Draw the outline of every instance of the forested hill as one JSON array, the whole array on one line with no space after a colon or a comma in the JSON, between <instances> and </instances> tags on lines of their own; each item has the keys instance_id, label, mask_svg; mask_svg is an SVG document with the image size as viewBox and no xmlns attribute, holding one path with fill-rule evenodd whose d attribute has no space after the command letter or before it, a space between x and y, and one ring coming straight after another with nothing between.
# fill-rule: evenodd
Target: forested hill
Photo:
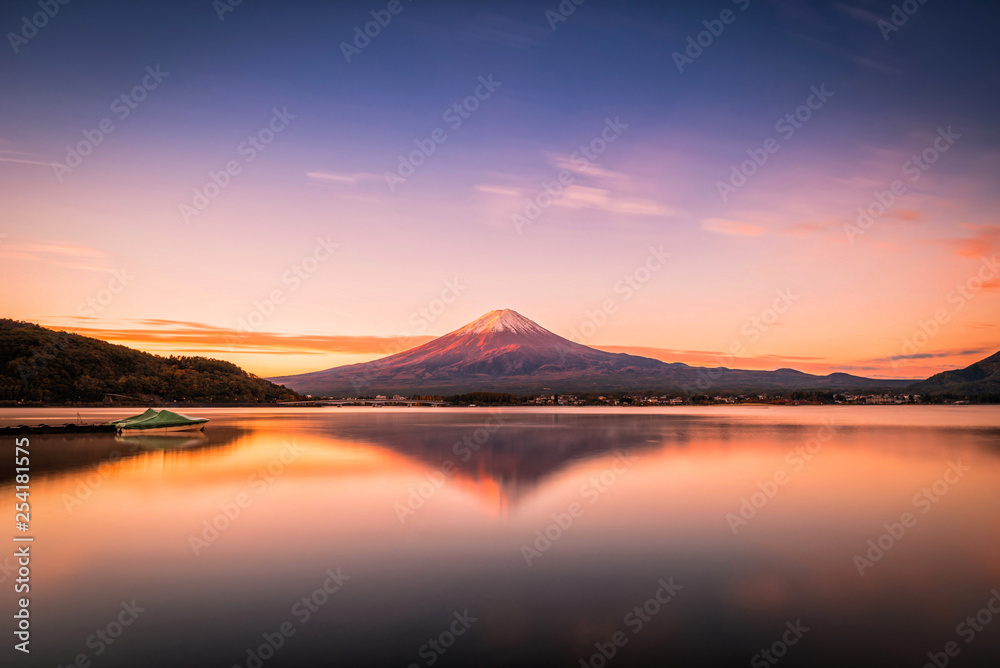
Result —
<instances>
[{"instance_id":1,"label":"forested hill","mask_svg":"<svg viewBox=\"0 0 1000 668\"><path fill-rule=\"evenodd\" d=\"M943 372L910 387L912 391L928 394L941 394L978 400L1000 401L1000 351L965 368Z\"/></svg>"},{"instance_id":2,"label":"forested hill","mask_svg":"<svg viewBox=\"0 0 1000 668\"><path fill-rule=\"evenodd\" d=\"M51 330L34 324L0 318L0 401L21 401L50 403L99 402L108 394L126 395L137 400L153 395L168 401L219 403L271 402L281 399L301 398L292 391L252 375L232 363L201 357L162 357L84 336Z\"/></svg>"}]
</instances>

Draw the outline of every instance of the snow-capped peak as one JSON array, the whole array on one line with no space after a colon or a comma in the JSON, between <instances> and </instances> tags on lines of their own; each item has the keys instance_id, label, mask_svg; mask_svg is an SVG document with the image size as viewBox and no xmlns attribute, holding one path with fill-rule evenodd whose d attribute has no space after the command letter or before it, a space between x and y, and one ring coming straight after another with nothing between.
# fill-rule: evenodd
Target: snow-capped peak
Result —
<instances>
[{"instance_id":1,"label":"snow-capped peak","mask_svg":"<svg viewBox=\"0 0 1000 668\"><path fill-rule=\"evenodd\" d=\"M510 309L491 311L478 319L459 329L456 333L467 334L474 334L504 332L523 334L533 334L548 333L546 330L529 319Z\"/></svg>"}]
</instances>

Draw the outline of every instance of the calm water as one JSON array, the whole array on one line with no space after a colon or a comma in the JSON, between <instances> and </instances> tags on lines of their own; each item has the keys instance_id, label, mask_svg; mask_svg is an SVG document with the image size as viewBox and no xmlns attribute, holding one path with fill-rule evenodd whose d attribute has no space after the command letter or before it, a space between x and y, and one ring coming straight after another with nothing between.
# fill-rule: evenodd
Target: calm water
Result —
<instances>
[{"instance_id":1,"label":"calm water","mask_svg":"<svg viewBox=\"0 0 1000 668\"><path fill-rule=\"evenodd\" d=\"M69 666L80 656L94 666L635 666L758 666L779 665L920 666L950 647L950 666L996 666L1000 645L1000 409L989 407L903 407L637 409L377 409L193 410L212 419L202 437L32 436L31 658L10 650L13 560L0 561L6 665ZM69 421L77 411L0 411L0 424ZM13 437L5 437L2 499L13 499ZM130 410L82 410L85 421L121 417Z\"/></svg>"}]
</instances>

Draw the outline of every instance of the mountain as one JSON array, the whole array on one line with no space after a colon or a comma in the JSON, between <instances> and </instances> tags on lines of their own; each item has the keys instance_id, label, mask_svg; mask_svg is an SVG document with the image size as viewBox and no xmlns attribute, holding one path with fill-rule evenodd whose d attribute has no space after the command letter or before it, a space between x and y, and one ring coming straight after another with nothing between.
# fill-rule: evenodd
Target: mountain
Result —
<instances>
[{"instance_id":1,"label":"mountain","mask_svg":"<svg viewBox=\"0 0 1000 668\"><path fill-rule=\"evenodd\" d=\"M514 311L507 309L493 311L465 326L418 347L378 360L309 373L270 379L306 394L317 396L360 396L380 394L450 394L480 390L525 393L541 392L686 391L700 394L724 391L858 390L899 388L911 381L875 380L839 373L821 377L789 369L762 371L694 367L681 363L667 363L646 357L600 351L558 336Z\"/></svg>"},{"instance_id":2,"label":"mountain","mask_svg":"<svg viewBox=\"0 0 1000 668\"><path fill-rule=\"evenodd\" d=\"M1000 398L1000 352L962 369L942 372L907 388L917 394L944 394L977 398L993 397Z\"/></svg>"},{"instance_id":3,"label":"mountain","mask_svg":"<svg viewBox=\"0 0 1000 668\"><path fill-rule=\"evenodd\" d=\"M80 335L56 331L33 324L0 318L0 401L21 401L55 403L101 401L106 394L118 394L138 399L144 395L153 395L171 400L198 402L272 402L276 400L297 398L296 393L245 372L233 363L200 357L161 357Z\"/></svg>"}]
</instances>

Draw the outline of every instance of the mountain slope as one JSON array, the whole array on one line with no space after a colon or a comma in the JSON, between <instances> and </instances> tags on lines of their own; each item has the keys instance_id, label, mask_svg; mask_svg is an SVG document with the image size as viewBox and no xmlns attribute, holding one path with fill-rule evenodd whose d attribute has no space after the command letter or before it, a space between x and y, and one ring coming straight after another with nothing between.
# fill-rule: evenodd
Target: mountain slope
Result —
<instances>
[{"instance_id":1,"label":"mountain slope","mask_svg":"<svg viewBox=\"0 0 1000 668\"><path fill-rule=\"evenodd\" d=\"M161 357L84 336L55 331L33 324L0 318L0 401L35 401L49 403L100 401L107 394L119 394L137 398L143 395L155 395L171 400L205 402L264 402L296 398L295 393L247 373L232 363L200 357Z\"/></svg>"},{"instance_id":2,"label":"mountain slope","mask_svg":"<svg viewBox=\"0 0 1000 668\"><path fill-rule=\"evenodd\" d=\"M493 311L461 328L418 347L378 360L309 373L270 379L314 396L356 396L397 393L449 394L485 390L525 393L542 391L597 392L645 390L712 392L728 390L773 390L820 389L835 390L903 387L908 381L880 381L842 374L816 376L789 369L762 371L708 369L625 354L600 351L562 338L510 309Z\"/></svg>"},{"instance_id":3,"label":"mountain slope","mask_svg":"<svg viewBox=\"0 0 1000 668\"><path fill-rule=\"evenodd\" d=\"M1000 352L962 369L943 372L913 385L909 389L917 393L930 394L947 394L973 397L1000 396Z\"/></svg>"}]
</instances>

